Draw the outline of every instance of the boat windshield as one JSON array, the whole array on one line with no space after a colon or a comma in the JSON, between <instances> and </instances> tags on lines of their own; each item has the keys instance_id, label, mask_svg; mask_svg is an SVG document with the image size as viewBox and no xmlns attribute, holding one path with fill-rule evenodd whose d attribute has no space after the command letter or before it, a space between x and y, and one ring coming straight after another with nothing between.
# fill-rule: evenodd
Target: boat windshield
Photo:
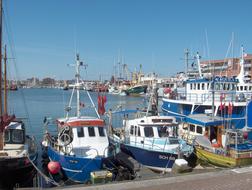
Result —
<instances>
[{"instance_id":1,"label":"boat windshield","mask_svg":"<svg viewBox=\"0 0 252 190\"><path fill-rule=\"evenodd\" d=\"M12 141L15 143L20 144L18 143L23 143L24 139L24 134L23 136L24 131L22 130L13 130L12 133Z\"/></svg>"},{"instance_id":2,"label":"boat windshield","mask_svg":"<svg viewBox=\"0 0 252 190\"><path fill-rule=\"evenodd\" d=\"M176 129L178 127L174 126L159 126L161 127L157 127L158 132L158 136L161 137L170 137L177 136Z\"/></svg>"},{"instance_id":3,"label":"boat windshield","mask_svg":"<svg viewBox=\"0 0 252 190\"><path fill-rule=\"evenodd\" d=\"M24 144L25 140L24 135L24 130L16 129L11 129L9 130L5 130L5 143L12 144Z\"/></svg>"}]
</instances>

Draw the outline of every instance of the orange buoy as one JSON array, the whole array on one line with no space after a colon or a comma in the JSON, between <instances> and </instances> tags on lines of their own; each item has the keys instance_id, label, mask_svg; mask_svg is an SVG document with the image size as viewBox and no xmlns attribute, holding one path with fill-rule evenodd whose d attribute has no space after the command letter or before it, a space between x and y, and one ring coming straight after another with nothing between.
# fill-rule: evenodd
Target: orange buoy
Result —
<instances>
[{"instance_id":1,"label":"orange buoy","mask_svg":"<svg viewBox=\"0 0 252 190\"><path fill-rule=\"evenodd\" d=\"M59 162L54 161L50 161L47 166L48 169L51 174L55 174L59 173L60 169L60 167L61 167Z\"/></svg>"}]
</instances>

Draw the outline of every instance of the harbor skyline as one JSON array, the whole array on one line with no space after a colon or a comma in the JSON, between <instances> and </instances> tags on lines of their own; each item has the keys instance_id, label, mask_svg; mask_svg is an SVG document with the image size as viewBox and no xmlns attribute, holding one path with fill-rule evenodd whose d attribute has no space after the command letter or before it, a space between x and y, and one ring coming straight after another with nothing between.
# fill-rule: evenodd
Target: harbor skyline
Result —
<instances>
[{"instance_id":1,"label":"harbor skyline","mask_svg":"<svg viewBox=\"0 0 252 190\"><path fill-rule=\"evenodd\" d=\"M80 53L88 67L88 79L97 79L101 76L110 80L114 66L118 64L118 55L122 56L122 63L126 63L132 72L139 69L140 63L145 73L155 72L162 76L168 76L184 70L184 51L187 47L194 56L198 50L203 59L216 59L225 57L231 40L232 32L234 36L234 56L238 57L240 47L243 43L246 52L251 53L252 49L249 45L252 41L250 37L252 28L248 27L250 13L251 2L245 0L241 2L235 1L201 1L197 0L189 1L111 1L66 1L62 0L48 1L35 1L27 0L23 1L4 1L5 8L4 21L9 26L15 50L11 58L15 58L21 79L37 76L40 78L49 77L60 79L70 79L74 70L66 66L72 63L76 52ZM5 42L9 40L8 36L3 36ZM228 58L233 54L229 51Z\"/></svg>"}]
</instances>

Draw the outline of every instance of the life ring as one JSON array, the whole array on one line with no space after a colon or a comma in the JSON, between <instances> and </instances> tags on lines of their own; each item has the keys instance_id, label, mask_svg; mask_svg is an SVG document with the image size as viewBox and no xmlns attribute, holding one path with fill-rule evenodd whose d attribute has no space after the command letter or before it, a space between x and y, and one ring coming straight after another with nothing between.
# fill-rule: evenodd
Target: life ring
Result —
<instances>
[{"instance_id":1,"label":"life ring","mask_svg":"<svg viewBox=\"0 0 252 190\"><path fill-rule=\"evenodd\" d=\"M69 145L72 141L72 139L70 135L67 133L66 132L62 133L59 137L59 140L62 145L65 146Z\"/></svg>"}]
</instances>

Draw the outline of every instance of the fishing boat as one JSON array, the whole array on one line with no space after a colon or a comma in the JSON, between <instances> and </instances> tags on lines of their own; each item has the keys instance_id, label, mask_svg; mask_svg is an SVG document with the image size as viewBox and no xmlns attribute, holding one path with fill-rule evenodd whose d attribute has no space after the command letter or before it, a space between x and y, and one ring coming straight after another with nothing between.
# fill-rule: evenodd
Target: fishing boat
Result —
<instances>
[{"instance_id":1,"label":"fishing boat","mask_svg":"<svg viewBox=\"0 0 252 190\"><path fill-rule=\"evenodd\" d=\"M212 103L214 100L214 108L215 112L213 113L216 117L221 115L220 107L224 107L224 110L228 110L229 104L232 104L232 110L231 117L233 118L232 123L237 128L241 128L245 125L245 121L246 99L239 97L236 90L237 88L238 80L232 77L225 77L215 76L210 78L208 77L203 77L199 66L199 78L189 79L184 82L186 86L184 92L178 91L179 90L170 91L170 95L163 98L162 110L165 115L175 116L179 122L185 117L191 114L197 114L204 113L208 109L212 109ZM197 54L198 65L200 65L199 56ZM212 91L215 91L215 96L212 95Z\"/></svg>"},{"instance_id":2,"label":"fishing boat","mask_svg":"<svg viewBox=\"0 0 252 190\"><path fill-rule=\"evenodd\" d=\"M109 157L109 143L105 127L106 126L104 120L100 118L100 114L104 114L105 110L104 108L105 96L99 96L98 101L99 106L97 111L88 91L86 91L96 113L97 117L89 116L85 116L81 115L81 108L83 108L84 104L80 102L80 93L79 91L82 86L80 79L80 66L83 65L77 54L75 67L76 69L75 82L69 104L66 110L66 116L62 118L56 119L57 129L57 133L54 137L47 129L42 143L51 161L48 165L50 172L54 174L62 170L63 175L70 181L81 183L86 183L90 182L90 173L96 171L103 169L104 160ZM76 90L76 115L70 116L72 100ZM46 128L49 120L45 119ZM58 167L57 171L55 171L55 165ZM49 166L53 166L51 170Z\"/></svg>"},{"instance_id":3,"label":"fishing boat","mask_svg":"<svg viewBox=\"0 0 252 190\"><path fill-rule=\"evenodd\" d=\"M127 95L135 96L139 96L145 94L147 92L147 88L148 86L144 84L145 85L138 84L140 85L136 85L132 87L131 87L126 90L125 91Z\"/></svg>"},{"instance_id":4,"label":"fishing boat","mask_svg":"<svg viewBox=\"0 0 252 190\"><path fill-rule=\"evenodd\" d=\"M27 135L24 122L13 114L8 114L7 89L8 91L7 82L7 58L6 47L5 45L4 62L4 77L2 74L2 59L0 59L0 69L1 67L0 78L4 80L4 85L2 84L2 80L0 80L0 89L4 89L4 93L0 92L0 177L0 188L12 188L15 186L24 186L29 184L29 181L31 181L36 173L34 166L36 164L38 153L35 138ZM0 0L0 23L2 26L2 0ZM0 35L0 55L2 55L2 35ZM1 25L0 29L2 29ZM1 30L0 34L2 34Z\"/></svg>"},{"instance_id":5,"label":"fishing boat","mask_svg":"<svg viewBox=\"0 0 252 190\"><path fill-rule=\"evenodd\" d=\"M252 143L248 139L248 132L240 129L230 128L231 119L225 119L221 117L216 116L212 116L212 114L194 114L189 116L185 117L180 130L180 134L189 144L194 144L196 151L197 156L201 161L209 163L217 166L226 167L234 167L243 166L247 165L252 164ZM250 101L250 105L252 109L252 104Z\"/></svg>"},{"instance_id":6,"label":"fishing boat","mask_svg":"<svg viewBox=\"0 0 252 190\"><path fill-rule=\"evenodd\" d=\"M177 130L178 124L175 117L169 116L151 115L148 113L156 113L155 108L152 112L148 111L155 106L150 104L154 103L153 102L153 95L151 95L150 101L147 111L143 117L139 112L135 112L135 117L132 119L128 119L129 113L134 113L134 110L124 111L118 111L126 116L123 121L122 129L119 133L117 132L110 136L112 143L120 144L121 150L131 156L140 163L150 169L157 172L170 172L175 160L179 158L187 160L189 166L193 166L196 162L196 158L193 152L194 150L192 146L186 144L186 142L177 135ZM116 112L113 114L118 114Z\"/></svg>"}]
</instances>

